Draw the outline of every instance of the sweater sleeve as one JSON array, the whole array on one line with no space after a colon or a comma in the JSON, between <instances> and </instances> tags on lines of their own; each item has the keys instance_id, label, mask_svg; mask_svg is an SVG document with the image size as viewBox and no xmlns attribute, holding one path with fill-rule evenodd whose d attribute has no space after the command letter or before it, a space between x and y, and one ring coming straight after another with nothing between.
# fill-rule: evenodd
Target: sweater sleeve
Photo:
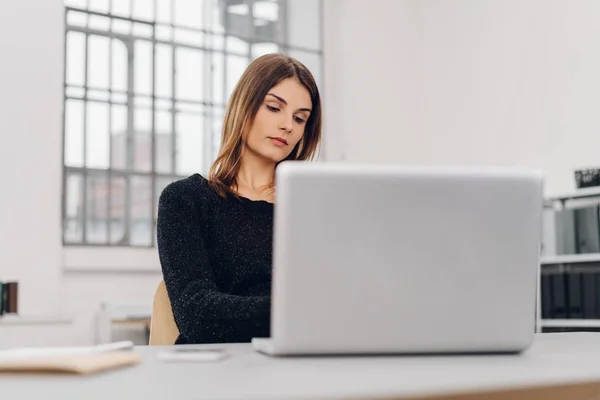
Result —
<instances>
[{"instance_id":1,"label":"sweater sleeve","mask_svg":"<svg viewBox=\"0 0 600 400\"><path fill-rule=\"evenodd\" d=\"M238 342L248 342L254 337L269 337L270 296L241 296L219 292L207 254L205 232L202 225L203 219L193 204L194 199L188 198L171 184L161 194L158 205L157 240L160 261L167 290L171 303L175 320L181 334L189 343Z\"/></svg>"}]
</instances>

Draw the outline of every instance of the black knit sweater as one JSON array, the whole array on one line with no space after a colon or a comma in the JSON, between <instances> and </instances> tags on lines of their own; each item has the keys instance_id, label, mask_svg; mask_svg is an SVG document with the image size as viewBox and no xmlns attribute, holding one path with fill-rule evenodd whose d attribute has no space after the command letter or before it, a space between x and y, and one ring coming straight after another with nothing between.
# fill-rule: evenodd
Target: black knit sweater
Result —
<instances>
[{"instance_id":1,"label":"black knit sweater","mask_svg":"<svg viewBox=\"0 0 600 400\"><path fill-rule=\"evenodd\" d=\"M157 240L160 261L165 282L180 335L175 344L200 343L249 342L253 337L268 337L270 332L270 308L273 204L265 201L255 201L244 198L220 198L210 187L206 179L197 174L172 183L165 188L160 197L158 207Z\"/></svg>"}]
</instances>

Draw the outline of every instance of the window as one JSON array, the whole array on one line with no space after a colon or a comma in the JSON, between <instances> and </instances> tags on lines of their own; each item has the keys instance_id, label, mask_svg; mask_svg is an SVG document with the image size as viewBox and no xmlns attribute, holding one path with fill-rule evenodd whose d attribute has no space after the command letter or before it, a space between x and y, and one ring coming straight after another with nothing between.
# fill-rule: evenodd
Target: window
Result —
<instances>
[{"instance_id":1,"label":"window","mask_svg":"<svg viewBox=\"0 0 600 400\"><path fill-rule=\"evenodd\" d=\"M219 149L222 120L226 102L238 79L250 61L265 53L282 52L294 56L308 66L321 86L322 49L321 42L322 0L65 0L65 39L63 244L68 245L128 246L151 247L155 245L156 208L158 196L167 184L195 173L206 174Z\"/></svg>"}]
</instances>

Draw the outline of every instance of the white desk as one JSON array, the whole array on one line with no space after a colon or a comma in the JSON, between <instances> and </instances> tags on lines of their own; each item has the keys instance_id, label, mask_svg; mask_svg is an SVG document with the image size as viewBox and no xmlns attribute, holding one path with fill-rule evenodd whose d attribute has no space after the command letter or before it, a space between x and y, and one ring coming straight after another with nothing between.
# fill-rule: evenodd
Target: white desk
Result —
<instances>
[{"instance_id":1,"label":"white desk","mask_svg":"<svg viewBox=\"0 0 600 400\"><path fill-rule=\"evenodd\" d=\"M206 347L226 347L230 353L229 359L214 363L163 363L155 358L161 347L139 347L135 350L143 355L143 362L137 366L89 376L55 375L0 375L1 398L15 399L50 398L73 399L161 399L356 399L400 399L431 398L448 400L481 399L489 400L512 399L600 399L600 333L572 333L567 334L541 334L527 353L520 355L453 356L441 357L428 356L271 358L257 353L248 344L212 345Z\"/></svg>"}]
</instances>

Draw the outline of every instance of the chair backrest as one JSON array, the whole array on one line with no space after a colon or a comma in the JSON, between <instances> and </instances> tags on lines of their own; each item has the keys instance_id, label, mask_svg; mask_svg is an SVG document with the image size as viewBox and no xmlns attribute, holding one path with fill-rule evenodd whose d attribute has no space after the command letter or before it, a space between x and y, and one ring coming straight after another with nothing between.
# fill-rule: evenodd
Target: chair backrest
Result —
<instances>
[{"instance_id":1,"label":"chair backrest","mask_svg":"<svg viewBox=\"0 0 600 400\"><path fill-rule=\"evenodd\" d=\"M161 280L155 292L151 321L149 345L173 345L179 334L179 331L174 319L171 304L167 292L164 280Z\"/></svg>"}]
</instances>

